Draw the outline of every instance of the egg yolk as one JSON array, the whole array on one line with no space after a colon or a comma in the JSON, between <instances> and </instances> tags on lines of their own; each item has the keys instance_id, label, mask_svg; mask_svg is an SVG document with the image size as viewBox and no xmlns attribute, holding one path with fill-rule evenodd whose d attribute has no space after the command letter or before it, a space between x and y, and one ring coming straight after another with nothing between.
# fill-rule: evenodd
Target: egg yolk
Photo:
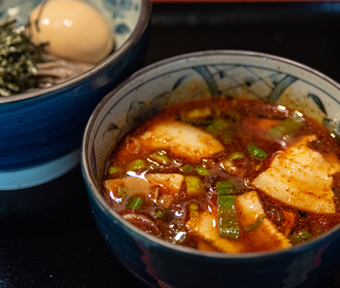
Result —
<instances>
[{"instance_id":1,"label":"egg yolk","mask_svg":"<svg viewBox=\"0 0 340 288\"><path fill-rule=\"evenodd\" d=\"M35 44L48 43L45 47L48 54L70 61L77 62L82 62L94 64L98 63L106 57L112 52L114 44L113 34L106 20L93 8L88 4L84 2L75 0L51 0L40 4L33 10L30 16L30 33L31 41Z\"/></svg>"}]
</instances>

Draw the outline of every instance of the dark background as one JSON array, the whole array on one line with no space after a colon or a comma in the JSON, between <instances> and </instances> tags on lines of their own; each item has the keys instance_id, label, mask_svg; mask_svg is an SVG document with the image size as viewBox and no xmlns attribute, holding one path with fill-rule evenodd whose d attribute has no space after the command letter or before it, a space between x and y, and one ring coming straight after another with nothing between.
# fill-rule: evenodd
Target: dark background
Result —
<instances>
[{"instance_id":1,"label":"dark background","mask_svg":"<svg viewBox=\"0 0 340 288\"><path fill-rule=\"evenodd\" d=\"M288 3L268 3L180 4L154 4L150 29L150 43L145 65L176 55L196 51L216 49L228 49L249 50L268 53L292 59L312 67L340 82L339 34L340 28L340 2L292 2ZM79 165L68 174L50 183L37 188L41 191L56 191L60 189L73 195L73 201L54 208L40 216L7 217L0 220L0 288L25 287L146 287L125 269L111 253L102 239L96 226L88 202ZM319 287L336 288L340 287L340 265L335 270Z\"/></svg>"}]
</instances>

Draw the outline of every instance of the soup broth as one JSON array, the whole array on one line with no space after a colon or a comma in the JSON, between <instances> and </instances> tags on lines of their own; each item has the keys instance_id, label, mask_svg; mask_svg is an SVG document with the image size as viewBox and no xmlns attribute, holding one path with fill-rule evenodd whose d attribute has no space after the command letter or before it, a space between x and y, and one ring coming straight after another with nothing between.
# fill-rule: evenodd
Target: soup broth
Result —
<instances>
[{"instance_id":1,"label":"soup broth","mask_svg":"<svg viewBox=\"0 0 340 288\"><path fill-rule=\"evenodd\" d=\"M340 149L338 141L322 125L298 112L285 107L268 104L258 100L223 98L199 100L170 107L150 118L123 138L108 159L106 172L103 178L103 193L106 200L122 217L147 233L175 244L203 250L230 253L240 253L283 249L312 239L326 232L339 223Z\"/></svg>"}]
</instances>

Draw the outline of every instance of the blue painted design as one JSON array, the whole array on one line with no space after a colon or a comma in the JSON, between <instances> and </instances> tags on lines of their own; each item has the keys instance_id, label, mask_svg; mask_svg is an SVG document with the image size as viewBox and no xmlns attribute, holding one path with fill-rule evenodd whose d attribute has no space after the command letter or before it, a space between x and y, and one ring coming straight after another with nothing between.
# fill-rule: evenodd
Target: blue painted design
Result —
<instances>
[{"instance_id":1,"label":"blue painted design","mask_svg":"<svg viewBox=\"0 0 340 288\"><path fill-rule=\"evenodd\" d=\"M210 65L208 66L212 69L210 70L215 70L216 72L212 74L217 74L220 79L227 77L229 77L228 73L229 71L234 69L234 66L229 68L224 65Z\"/></svg>"},{"instance_id":2,"label":"blue painted design","mask_svg":"<svg viewBox=\"0 0 340 288\"><path fill-rule=\"evenodd\" d=\"M183 82L185 78L187 78L188 75L183 75L185 76L180 77L175 83L172 89L172 91L173 91L180 86L182 82Z\"/></svg>"},{"instance_id":3,"label":"blue painted design","mask_svg":"<svg viewBox=\"0 0 340 288\"><path fill-rule=\"evenodd\" d=\"M147 115L149 116L153 115L158 112L162 110L166 107L169 100L171 96L171 94L170 92L166 92L160 95L159 95L153 99L148 107Z\"/></svg>"},{"instance_id":4,"label":"blue painted design","mask_svg":"<svg viewBox=\"0 0 340 288\"><path fill-rule=\"evenodd\" d=\"M113 5L120 8L118 9L121 10L130 10L132 9L132 5L133 1L131 0L112 0Z\"/></svg>"},{"instance_id":5,"label":"blue painted design","mask_svg":"<svg viewBox=\"0 0 340 288\"><path fill-rule=\"evenodd\" d=\"M308 93L307 96L307 97L312 99L321 111L327 116L327 112L325 108L325 107L322 102L318 96L312 93Z\"/></svg>"},{"instance_id":6,"label":"blue painted design","mask_svg":"<svg viewBox=\"0 0 340 288\"><path fill-rule=\"evenodd\" d=\"M205 81L212 96L213 97L220 94L220 92L218 88L218 86L214 78L208 69L207 66L196 66L191 68L193 69L201 75Z\"/></svg>"},{"instance_id":7,"label":"blue painted design","mask_svg":"<svg viewBox=\"0 0 340 288\"><path fill-rule=\"evenodd\" d=\"M147 113L147 107L145 103L144 102L134 101L130 104L130 107L127 114L127 124L131 124L130 125L143 119L145 114Z\"/></svg>"},{"instance_id":8,"label":"blue painted design","mask_svg":"<svg viewBox=\"0 0 340 288\"><path fill-rule=\"evenodd\" d=\"M244 82L246 86L250 87L252 84L253 86L253 84L255 80L253 76L248 76L244 77Z\"/></svg>"},{"instance_id":9,"label":"blue painted design","mask_svg":"<svg viewBox=\"0 0 340 288\"><path fill-rule=\"evenodd\" d=\"M272 103L276 103L278 101L282 94L287 88L288 87L298 79L294 76L288 75L279 82L277 84L271 93L268 98L268 102Z\"/></svg>"},{"instance_id":10,"label":"blue painted design","mask_svg":"<svg viewBox=\"0 0 340 288\"><path fill-rule=\"evenodd\" d=\"M119 138L122 136L138 123L139 123L148 117L158 112L166 107L169 100L171 96L171 92L166 92L160 95L159 95L152 100L148 106L147 106L145 102L137 101L136 100L131 103L127 113L126 120L126 124L119 130L118 137ZM108 128L107 126L106 132L111 131L110 127L116 127L119 129L117 125L111 122Z\"/></svg>"},{"instance_id":11,"label":"blue painted design","mask_svg":"<svg viewBox=\"0 0 340 288\"><path fill-rule=\"evenodd\" d=\"M127 34L131 32L129 27L125 24L120 24L116 26L115 31L118 34Z\"/></svg>"},{"instance_id":12,"label":"blue painted design","mask_svg":"<svg viewBox=\"0 0 340 288\"><path fill-rule=\"evenodd\" d=\"M223 94L228 95L233 94L230 92L236 88L242 87L257 98L276 102L287 87L293 83L297 79L294 77L289 75L285 75L277 71L264 68L260 70L262 72L267 71L268 75L262 76L262 74L255 70L259 68L251 65L221 64L217 65L207 65L203 68L200 66L193 69L199 72L207 83L212 94L213 95ZM260 95L257 93L257 89L252 89L252 86L259 82L262 85L269 88L272 92L268 95ZM228 78L233 84L223 89L217 88L219 87L215 80L226 78ZM242 69L242 74L247 74L241 79L237 79L237 69ZM210 70L216 70L212 75ZM211 80L215 77L219 78ZM272 81L268 81L269 78Z\"/></svg>"},{"instance_id":13,"label":"blue painted design","mask_svg":"<svg viewBox=\"0 0 340 288\"><path fill-rule=\"evenodd\" d=\"M107 131L106 129L105 133L108 132L119 129L117 125L115 123L111 123L107 128Z\"/></svg>"}]
</instances>

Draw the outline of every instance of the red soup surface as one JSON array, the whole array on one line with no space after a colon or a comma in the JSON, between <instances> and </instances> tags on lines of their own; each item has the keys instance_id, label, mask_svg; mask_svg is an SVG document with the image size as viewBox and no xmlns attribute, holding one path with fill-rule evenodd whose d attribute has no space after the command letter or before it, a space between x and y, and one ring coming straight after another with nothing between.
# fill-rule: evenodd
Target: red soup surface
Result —
<instances>
[{"instance_id":1,"label":"red soup surface","mask_svg":"<svg viewBox=\"0 0 340 288\"><path fill-rule=\"evenodd\" d=\"M221 98L200 100L173 106L160 112L126 135L109 157L103 181L103 193L110 206L129 222L148 233L174 244L203 250L230 253L239 253L282 249L310 240L329 230L340 222L339 206L340 170L340 143L320 124L296 111L280 106L271 105L258 100Z\"/></svg>"}]
</instances>

